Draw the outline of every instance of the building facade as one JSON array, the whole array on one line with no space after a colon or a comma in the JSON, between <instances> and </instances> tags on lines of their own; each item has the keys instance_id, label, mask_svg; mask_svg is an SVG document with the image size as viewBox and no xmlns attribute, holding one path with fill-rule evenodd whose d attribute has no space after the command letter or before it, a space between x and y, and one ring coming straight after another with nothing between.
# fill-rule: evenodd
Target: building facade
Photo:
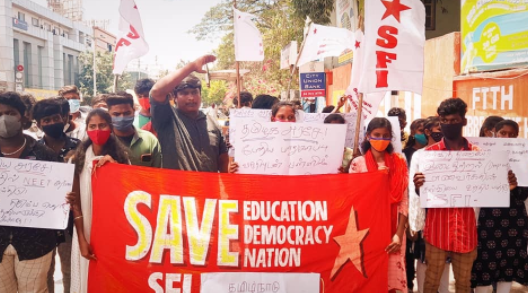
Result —
<instances>
[{"instance_id":1,"label":"building facade","mask_svg":"<svg viewBox=\"0 0 528 293\"><path fill-rule=\"evenodd\" d=\"M92 29L85 26L81 23L75 22L29 0L0 0L0 88L5 84L5 90L25 90L30 92L35 91L41 97L56 91L62 86L77 83L80 69L78 55L92 49Z\"/></svg>"},{"instance_id":2,"label":"building facade","mask_svg":"<svg viewBox=\"0 0 528 293\"><path fill-rule=\"evenodd\" d=\"M94 25L93 29L94 35L93 35L95 42L95 47L97 51L104 52L109 52L113 53L115 48L115 45L117 40L115 36L104 29L100 27Z\"/></svg>"}]
</instances>

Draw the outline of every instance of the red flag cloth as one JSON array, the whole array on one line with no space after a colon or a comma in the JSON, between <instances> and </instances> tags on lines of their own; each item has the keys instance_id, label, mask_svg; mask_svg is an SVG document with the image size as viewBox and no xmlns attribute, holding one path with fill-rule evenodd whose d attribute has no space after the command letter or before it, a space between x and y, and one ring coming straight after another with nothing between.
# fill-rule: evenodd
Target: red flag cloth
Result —
<instances>
[{"instance_id":1,"label":"red flag cloth","mask_svg":"<svg viewBox=\"0 0 528 293\"><path fill-rule=\"evenodd\" d=\"M91 243L98 260L90 263L88 292L138 293L149 292L169 292L173 288L182 292L200 292L201 274L220 272L239 273L240 283L245 281L246 272L276 273L278 278L296 273L320 273L319 288L314 288L312 292L386 292L388 287L387 273L388 257L384 250L390 242L390 203L388 195L388 176L382 172L365 174L301 176L272 176L204 173L147 168L124 165L109 164L97 169L93 176L93 217ZM214 292L238 292L234 286L225 288L217 287ZM282 288L276 292L296 292Z\"/></svg>"}]
</instances>

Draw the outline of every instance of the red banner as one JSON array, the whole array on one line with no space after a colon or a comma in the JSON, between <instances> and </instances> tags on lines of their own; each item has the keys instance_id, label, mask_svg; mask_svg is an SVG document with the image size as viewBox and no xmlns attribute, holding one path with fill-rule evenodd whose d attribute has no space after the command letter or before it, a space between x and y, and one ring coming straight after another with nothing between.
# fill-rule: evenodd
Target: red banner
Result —
<instances>
[{"instance_id":1,"label":"red banner","mask_svg":"<svg viewBox=\"0 0 528 293\"><path fill-rule=\"evenodd\" d=\"M383 174L326 175L316 176L276 176L221 174L173 171L111 164L98 169L93 178L93 219L91 241L98 260L90 263L89 292L184 292L188 293L211 292L258 292L262 293L301 292L299 288L310 286L305 292L386 292L388 258L384 249L390 242L390 212L387 194L388 177Z\"/></svg>"}]
</instances>

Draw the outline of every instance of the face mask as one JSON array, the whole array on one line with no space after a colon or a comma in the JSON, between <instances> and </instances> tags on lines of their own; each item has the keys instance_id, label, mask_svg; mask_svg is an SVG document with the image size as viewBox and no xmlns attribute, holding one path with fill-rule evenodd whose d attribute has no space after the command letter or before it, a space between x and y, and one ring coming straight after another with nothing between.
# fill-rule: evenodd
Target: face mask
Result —
<instances>
[{"instance_id":1,"label":"face mask","mask_svg":"<svg viewBox=\"0 0 528 293\"><path fill-rule=\"evenodd\" d=\"M110 136L111 132L110 130L88 130L87 133L92 142L97 145L104 145L108 140Z\"/></svg>"},{"instance_id":2,"label":"face mask","mask_svg":"<svg viewBox=\"0 0 528 293\"><path fill-rule=\"evenodd\" d=\"M427 143L427 139L425 135L426 134L415 134L414 137L416 141L417 142L422 145L426 145Z\"/></svg>"},{"instance_id":3,"label":"face mask","mask_svg":"<svg viewBox=\"0 0 528 293\"><path fill-rule=\"evenodd\" d=\"M381 152L385 151L391 142L391 139L382 139L384 138L379 139L373 138L371 137L369 142L370 142L371 145L376 151Z\"/></svg>"},{"instance_id":4,"label":"face mask","mask_svg":"<svg viewBox=\"0 0 528 293\"><path fill-rule=\"evenodd\" d=\"M70 124L68 123L67 123L64 125L63 132L65 132L65 134L70 127Z\"/></svg>"},{"instance_id":5,"label":"face mask","mask_svg":"<svg viewBox=\"0 0 528 293\"><path fill-rule=\"evenodd\" d=\"M64 131L64 123L60 122L61 123L56 123L44 126L43 127L43 132L47 135L55 139L58 139L63 135Z\"/></svg>"},{"instance_id":6,"label":"face mask","mask_svg":"<svg viewBox=\"0 0 528 293\"><path fill-rule=\"evenodd\" d=\"M133 124L134 118L133 116L131 117L112 117L112 123L115 129L119 131L124 131L129 129Z\"/></svg>"},{"instance_id":7,"label":"face mask","mask_svg":"<svg viewBox=\"0 0 528 293\"><path fill-rule=\"evenodd\" d=\"M13 137L19 133L22 127L22 125L20 121L16 116L7 115L4 115L0 116L0 137L5 138L9 138Z\"/></svg>"},{"instance_id":8,"label":"face mask","mask_svg":"<svg viewBox=\"0 0 528 293\"><path fill-rule=\"evenodd\" d=\"M68 100L70 107L70 113L75 113L79 112L80 106L80 100L76 99L71 99L69 100Z\"/></svg>"},{"instance_id":9,"label":"face mask","mask_svg":"<svg viewBox=\"0 0 528 293\"><path fill-rule=\"evenodd\" d=\"M139 103L143 109L148 110L146 111L150 110L150 103L148 98L140 98L139 101Z\"/></svg>"},{"instance_id":10,"label":"face mask","mask_svg":"<svg viewBox=\"0 0 528 293\"><path fill-rule=\"evenodd\" d=\"M431 134L431 138L436 142L437 142L441 141L443 137L443 133L441 132L432 132Z\"/></svg>"},{"instance_id":11,"label":"face mask","mask_svg":"<svg viewBox=\"0 0 528 293\"><path fill-rule=\"evenodd\" d=\"M462 122L461 123L453 124L445 124L441 123L440 125L442 130L442 132L447 139L456 139L462 136L462 130L464 126Z\"/></svg>"}]
</instances>

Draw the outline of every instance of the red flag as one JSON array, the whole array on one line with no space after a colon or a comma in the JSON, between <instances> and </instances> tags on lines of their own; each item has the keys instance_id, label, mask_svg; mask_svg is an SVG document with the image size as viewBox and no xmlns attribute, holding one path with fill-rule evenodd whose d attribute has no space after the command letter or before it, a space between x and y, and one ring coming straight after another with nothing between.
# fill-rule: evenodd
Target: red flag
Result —
<instances>
[{"instance_id":1,"label":"red flag","mask_svg":"<svg viewBox=\"0 0 528 293\"><path fill-rule=\"evenodd\" d=\"M173 288L199 293L201 287L210 288L210 280L215 279L214 290L201 292L227 292L247 286L247 282L256 277L266 281L260 286L278 289L270 292L296 292L295 285L304 280L316 283L310 292L344 293L349 292L385 292L388 287L387 275L388 257L384 249L390 242L390 209L387 195L388 177L381 173L342 175L296 176L277 176L222 174L187 172L110 164L97 170L93 177L93 204L92 245L99 260L90 263L89 292L167 292ZM215 277L215 273L228 272L220 278ZM292 285L291 278L299 281Z\"/></svg>"}]
</instances>

